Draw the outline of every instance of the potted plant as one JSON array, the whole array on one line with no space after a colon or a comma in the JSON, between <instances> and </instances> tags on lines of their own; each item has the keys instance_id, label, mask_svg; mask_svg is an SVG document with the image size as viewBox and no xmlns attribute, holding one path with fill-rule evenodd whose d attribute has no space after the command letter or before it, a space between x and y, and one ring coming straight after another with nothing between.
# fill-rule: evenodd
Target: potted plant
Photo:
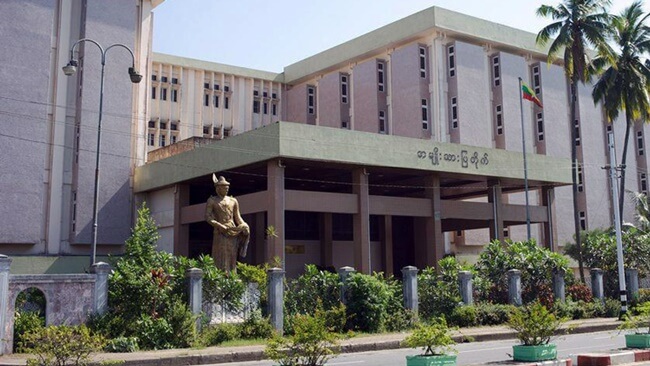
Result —
<instances>
[{"instance_id":1,"label":"potted plant","mask_svg":"<svg viewBox=\"0 0 650 366\"><path fill-rule=\"evenodd\" d=\"M414 348L421 348L425 351L422 355L406 356L407 366L451 366L456 365L456 355L451 353L455 353L453 346L456 342L451 338L450 330L444 318L437 318L431 323L427 325L418 324L415 330L404 340L402 344L407 347Z\"/></svg>"},{"instance_id":2,"label":"potted plant","mask_svg":"<svg viewBox=\"0 0 650 366\"><path fill-rule=\"evenodd\" d=\"M549 343L551 338L560 328L562 324L566 322L566 319L557 317L538 301L528 306L520 308L518 308L512 313L507 324L508 327L516 331L516 337L522 344L513 346L513 357L514 361L536 361L553 360L557 358L557 348L555 344Z\"/></svg>"},{"instance_id":3,"label":"potted plant","mask_svg":"<svg viewBox=\"0 0 650 366\"><path fill-rule=\"evenodd\" d=\"M619 326L619 330L632 330L634 333L625 334L626 348L650 348L650 329L646 328L650 325L650 302L645 302L636 308L637 315L630 315L628 312L623 319L623 323Z\"/></svg>"}]
</instances>

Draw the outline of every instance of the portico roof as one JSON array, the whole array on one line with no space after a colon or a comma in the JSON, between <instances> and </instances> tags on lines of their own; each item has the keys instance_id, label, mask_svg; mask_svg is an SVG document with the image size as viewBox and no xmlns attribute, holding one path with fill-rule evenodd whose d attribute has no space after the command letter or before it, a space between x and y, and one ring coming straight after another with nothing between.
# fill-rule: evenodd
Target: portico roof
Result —
<instances>
[{"instance_id":1,"label":"portico roof","mask_svg":"<svg viewBox=\"0 0 650 366\"><path fill-rule=\"evenodd\" d=\"M211 174L278 158L345 164L362 167L392 168L444 173L445 175L474 176L524 181L523 155L519 152L449 143L441 143L427 140L340 129L287 122L278 122L266 126L189 150L136 168L134 183L134 192L146 192ZM569 159L536 154L527 154L528 179L533 184L567 185L571 183L571 163Z\"/></svg>"}]
</instances>

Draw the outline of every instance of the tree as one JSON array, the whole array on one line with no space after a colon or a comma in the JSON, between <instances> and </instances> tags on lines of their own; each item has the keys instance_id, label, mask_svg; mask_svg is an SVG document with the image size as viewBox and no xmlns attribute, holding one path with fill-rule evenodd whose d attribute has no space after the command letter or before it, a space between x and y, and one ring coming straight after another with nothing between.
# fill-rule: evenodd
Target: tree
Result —
<instances>
[{"instance_id":1,"label":"tree","mask_svg":"<svg viewBox=\"0 0 650 366\"><path fill-rule=\"evenodd\" d=\"M593 61L597 68L607 68L601 75L594 87L592 94L595 103L602 103L609 121L613 122L618 116L621 110L625 111L626 128L623 151L619 202L619 211L621 223L623 219L623 211L625 188L625 170L630 131L635 120L646 120L650 113L650 100L648 94L648 89L650 85L650 68L641 58L646 52L650 51L650 29L644 24L649 15L643 13L641 2L637 1L624 10L620 15L612 17L612 40L615 45L615 49L602 49L605 53L600 55Z\"/></svg>"},{"instance_id":2,"label":"tree","mask_svg":"<svg viewBox=\"0 0 650 366\"><path fill-rule=\"evenodd\" d=\"M564 67L566 75L570 80L571 102L570 124L572 133L572 147L571 151L573 192L574 221L576 244L579 252L578 261L581 281L584 282L584 271L583 267L578 209L577 161L576 130L573 126L576 116L577 86L578 82L589 81L591 77L588 58L586 50L592 47L598 49L607 48L606 37L609 31L609 16L606 11L606 7L610 4L610 0L564 0L555 7L547 5L540 6L537 10L537 16L550 17L555 21L539 31L536 40L539 45L546 45L553 36L557 35L549 47L548 56L550 62L563 50Z\"/></svg>"}]
</instances>

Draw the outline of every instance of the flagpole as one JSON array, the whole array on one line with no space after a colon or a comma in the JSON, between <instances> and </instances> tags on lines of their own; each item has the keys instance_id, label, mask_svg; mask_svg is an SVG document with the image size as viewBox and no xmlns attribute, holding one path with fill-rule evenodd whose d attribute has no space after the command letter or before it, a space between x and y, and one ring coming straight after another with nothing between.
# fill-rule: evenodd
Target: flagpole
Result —
<instances>
[{"instance_id":1,"label":"flagpole","mask_svg":"<svg viewBox=\"0 0 650 366\"><path fill-rule=\"evenodd\" d=\"M530 217L529 206L528 181L527 172L526 144L524 119L523 102L522 78L518 77L519 85L520 104L521 120L522 142L523 159L524 167L524 173L525 195L526 214L527 236L527 240L530 241L531 239Z\"/></svg>"}]
</instances>

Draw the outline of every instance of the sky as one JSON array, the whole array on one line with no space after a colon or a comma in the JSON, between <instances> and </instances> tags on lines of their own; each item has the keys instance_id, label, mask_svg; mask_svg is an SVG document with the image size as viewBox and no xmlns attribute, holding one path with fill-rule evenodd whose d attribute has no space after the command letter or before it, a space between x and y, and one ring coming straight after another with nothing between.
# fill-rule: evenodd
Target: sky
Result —
<instances>
[{"instance_id":1,"label":"sky","mask_svg":"<svg viewBox=\"0 0 650 366\"><path fill-rule=\"evenodd\" d=\"M560 0L166 0L154 10L154 24L153 51L157 52L273 72L282 72L284 67L427 8L437 6L535 33L552 20L536 16L535 10L542 4L556 6ZM610 12L616 14L631 4L633 0L613 0Z\"/></svg>"}]
</instances>

